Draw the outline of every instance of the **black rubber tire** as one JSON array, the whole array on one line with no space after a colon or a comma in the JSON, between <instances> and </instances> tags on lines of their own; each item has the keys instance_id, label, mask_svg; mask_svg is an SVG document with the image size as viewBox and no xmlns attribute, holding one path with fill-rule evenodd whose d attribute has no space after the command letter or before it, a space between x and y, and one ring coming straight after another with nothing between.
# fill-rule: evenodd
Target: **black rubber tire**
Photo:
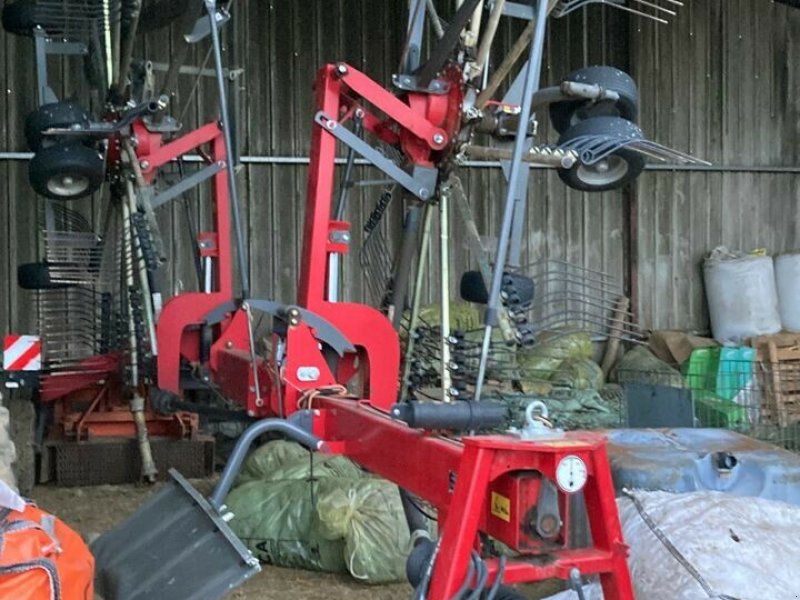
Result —
<instances>
[{"instance_id":1,"label":"black rubber tire","mask_svg":"<svg viewBox=\"0 0 800 600\"><path fill-rule=\"evenodd\" d=\"M61 283L52 281L50 274L50 267L48 263L44 262L21 264L17 269L17 280L20 288L28 290L43 290L64 289L72 286L72 284Z\"/></svg>"},{"instance_id":2,"label":"black rubber tire","mask_svg":"<svg viewBox=\"0 0 800 600\"><path fill-rule=\"evenodd\" d=\"M558 175L565 184L574 189L587 192L600 192L618 189L635 180L644 170L646 162L643 155L633 150L622 148L599 163L591 166L586 165L579 160L571 169L558 169ZM559 147L580 136L609 134L643 139L643 135L637 126L625 119L618 117L597 117L580 122L573 126L559 138ZM609 179L615 170L619 173L616 178ZM607 168L606 172L601 172L600 166Z\"/></svg>"},{"instance_id":3,"label":"black rubber tire","mask_svg":"<svg viewBox=\"0 0 800 600\"><path fill-rule=\"evenodd\" d=\"M75 200L89 195L100 188L105 178L105 163L101 155L95 150L79 143L67 143L44 148L37 152L29 165L29 181L36 192L46 197L59 200Z\"/></svg>"},{"instance_id":4,"label":"black rubber tire","mask_svg":"<svg viewBox=\"0 0 800 600\"><path fill-rule=\"evenodd\" d=\"M79 106L70 102L59 102L44 105L28 115L25 122L25 135L29 148L35 153L43 147L49 147L63 141L57 137L43 135L43 131L53 128L67 129L77 126L88 127L90 120L88 114ZM82 142L85 138L70 135L69 141L73 143Z\"/></svg>"},{"instance_id":5,"label":"black rubber tire","mask_svg":"<svg viewBox=\"0 0 800 600\"><path fill-rule=\"evenodd\" d=\"M10 416L10 436L15 446L16 459L12 466L20 494L28 498L36 482L36 459L35 438L36 410L29 391L15 390L7 395L7 406Z\"/></svg>"},{"instance_id":6,"label":"black rubber tire","mask_svg":"<svg viewBox=\"0 0 800 600\"><path fill-rule=\"evenodd\" d=\"M563 134L571 127L586 119L601 116L614 116L623 118L635 123L638 119L639 105L639 96L637 84L628 74L618 69L607 66L593 66L577 70L566 76L562 81L571 81L581 83L599 85L604 88L617 92L621 98L615 102L610 101L594 102L582 100L557 102L550 105L550 116L552 124L558 133Z\"/></svg>"},{"instance_id":7,"label":"black rubber tire","mask_svg":"<svg viewBox=\"0 0 800 600\"><path fill-rule=\"evenodd\" d=\"M7 32L18 35L31 36L37 24L37 9L34 0L18 0L15 2L9 3L4 6L2 13L2 26Z\"/></svg>"}]
</instances>

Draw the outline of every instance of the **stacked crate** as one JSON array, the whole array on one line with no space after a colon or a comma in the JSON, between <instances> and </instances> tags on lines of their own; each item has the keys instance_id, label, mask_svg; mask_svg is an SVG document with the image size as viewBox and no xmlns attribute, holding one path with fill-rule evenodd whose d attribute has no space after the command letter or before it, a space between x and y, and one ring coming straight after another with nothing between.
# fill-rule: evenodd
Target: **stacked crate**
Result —
<instances>
[{"instance_id":1,"label":"stacked crate","mask_svg":"<svg viewBox=\"0 0 800 600\"><path fill-rule=\"evenodd\" d=\"M784 429L800 420L800 334L790 333L781 333L773 335L763 336L750 339L748 344L757 350L757 360L760 368L763 393L761 411L764 416Z\"/></svg>"}]
</instances>

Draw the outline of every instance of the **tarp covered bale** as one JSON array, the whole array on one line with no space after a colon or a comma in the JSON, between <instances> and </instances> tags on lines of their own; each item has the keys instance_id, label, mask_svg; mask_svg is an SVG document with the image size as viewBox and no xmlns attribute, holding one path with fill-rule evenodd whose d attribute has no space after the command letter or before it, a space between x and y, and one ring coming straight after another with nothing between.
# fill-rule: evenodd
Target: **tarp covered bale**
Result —
<instances>
[{"instance_id":1,"label":"tarp covered bale","mask_svg":"<svg viewBox=\"0 0 800 600\"><path fill-rule=\"evenodd\" d=\"M800 555L797 551L797 540L800 535L800 507L780 502L748 497L737 497L718 492L675 494L664 492L634 492L639 506L627 497L618 500L625 541L630 546L629 565L636 597L645 600L691 600L728 598L739 600L787 600L800 597ZM603 600L598 584L585 587L585 600ZM577 600L577 593L570 591L552 597L547 600Z\"/></svg>"}]
</instances>

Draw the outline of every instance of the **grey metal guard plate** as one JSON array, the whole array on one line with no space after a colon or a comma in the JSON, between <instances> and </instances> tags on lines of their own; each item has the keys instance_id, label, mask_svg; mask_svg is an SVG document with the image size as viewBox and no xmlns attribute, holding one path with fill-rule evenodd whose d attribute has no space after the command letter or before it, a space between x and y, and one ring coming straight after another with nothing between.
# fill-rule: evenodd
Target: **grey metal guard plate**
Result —
<instances>
[{"instance_id":1,"label":"grey metal guard plate","mask_svg":"<svg viewBox=\"0 0 800 600\"><path fill-rule=\"evenodd\" d=\"M98 593L108 600L219 600L260 570L258 562L204 497L177 472L170 470L171 480L126 521L97 539L91 546L96 562L95 582Z\"/></svg>"},{"instance_id":2,"label":"grey metal guard plate","mask_svg":"<svg viewBox=\"0 0 800 600\"><path fill-rule=\"evenodd\" d=\"M316 339L327 344L333 348L339 356L343 356L346 352L350 353L355 352L355 348L338 328L322 317L308 310L298 306L286 305L270 300L248 299L244 301L254 309L271 315L275 317L280 317L282 313L291 308L296 308L302 319L314 330ZM212 325L220 323L228 313L238 310L237 303L229 302L221 305L206 315L204 320L207 324Z\"/></svg>"},{"instance_id":3,"label":"grey metal guard plate","mask_svg":"<svg viewBox=\"0 0 800 600\"><path fill-rule=\"evenodd\" d=\"M664 386L639 383L628 383L624 385L627 410L627 426L634 428L663 428L694 427L694 406L691 390Z\"/></svg>"}]
</instances>

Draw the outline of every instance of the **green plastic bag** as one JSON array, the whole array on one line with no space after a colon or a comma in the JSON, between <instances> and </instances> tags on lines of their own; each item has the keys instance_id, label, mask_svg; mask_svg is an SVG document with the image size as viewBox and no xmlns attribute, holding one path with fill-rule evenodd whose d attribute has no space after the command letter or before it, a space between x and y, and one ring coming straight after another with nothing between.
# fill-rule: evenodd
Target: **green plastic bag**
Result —
<instances>
[{"instance_id":1,"label":"green plastic bag","mask_svg":"<svg viewBox=\"0 0 800 600\"><path fill-rule=\"evenodd\" d=\"M327 539L319 533L319 523L315 509L314 498L319 492L321 481L296 480L292 481L250 481L234 489L228 496L225 503L234 516L230 523L231 528L259 561L278 566L336 573L346 573L345 552L345 539Z\"/></svg>"},{"instance_id":2,"label":"green plastic bag","mask_svg":"<svg viewBox=\"0 0 800 600\"><path fill-rule=\"evenodd\" d=\"M637 346L631 350L625 353L616 366L613 373L617 383L623 384L628 383L640 383L686 388L686 383L682 374L665 362L656 357L649 349L643 346Z\"/></svg>"},{"instance_id":3,"label":"green plastic bag","mask_svg":"<svg viewBox=\"0 0 800 600\"><path fill-rule=\"evenodd\" d=\"M599 390L603 387L605 378L601 367L596 363L590 359L568 359L563 362L551 378L554 385L567 387L574 390Z\"/></svg>"},{"instance_id":4,"label":"green plastic bag","mask_svg":"<svg viewBox=\"0 0 800 600\"><path fill-rule=\"evenodd\" d=\"M305 479L313 475L314 479L335 477L356 479L364 475L360 468L353 462L343 457L310 453L297 443L278 440L267 443L255 450L246 460L237 480L237 485L250 481L271 481Z\"/></svg>"},{"instance_id":5,"label":"green plastic bag","mask_svg":"<svg viewBox=\"0 0 800 600\"><path fill-rule=\"evenodd\" d=\"M404 580L406 556L409 544L409 534L397 486L387 481L379 479L363 479L350 482L321 494L317 506L321 535L328 540L344 539L345 545L344 555L347 568L353 577L372 584L386 583Z\"/></svg>"},{"instance_id":6,"label":"green plastic bag","mask_svg":"<svg viewBox=\"0 0 800 600\"><path fill-rule=\"evenodd\" d=\"M531 349L518 352L518 363L526 379L533 380L550 380L552 376L566 360L590 359L593 354L593 347L590 334L584 331L554 331L541 334L536 343Z\"/></svg>"}]
</instances>

